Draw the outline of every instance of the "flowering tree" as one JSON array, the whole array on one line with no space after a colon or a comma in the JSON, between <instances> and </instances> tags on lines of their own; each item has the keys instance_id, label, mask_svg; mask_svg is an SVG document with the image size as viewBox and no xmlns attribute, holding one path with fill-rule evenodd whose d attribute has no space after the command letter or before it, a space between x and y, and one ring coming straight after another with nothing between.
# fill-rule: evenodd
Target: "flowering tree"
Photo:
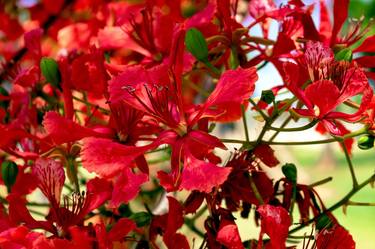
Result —
<instances>
[{"instance_id":1,"label":"flowering tree","mask_svg":"<svg viewBox=\"0 0 375 249\"><path fill-rule=\"evenodd\" d=\"M375 79L373 58L375 37L368 34L372 23L347 21L349 0L334 0L332 14L323 0L308 6L299 0L291 0L279 7L271 0L234 1L226 0L127 1L81 0L43 0L39 1L2 1L0 8L0 43L1 59L0 118L1 183L0 248L193 248L270 248L274 249L293 248L299 242L306 249L355 248L355 243L349 233L332 214L333 209L352 204L351 197L375 179L372 171L364 182L358 182L351 157L354 138L361 149L373 148L375 132L375 100L370 82ZM321 181L308 185L298 180L296 166L291 163L280 163L271 147L275 145L337 144L346 158L353 188L333 206L327 207L314 188L330 180L323 175ZM260 98L253 98L259 72L267 63L271 63L283 79L283 84L263 91ZM212 134L217 123L232 123L241 120L245 132L243 140L224 139ZM325 140L295 142L276 140L279 133L302 131L313 128L327 136ZM254 218L261 231L246 241L241 239L234 215L239 215L246 219ZM249 122L261 123L263 128L255 140L249 140ZM280 179L271 179L264 170L269 167L279 167L285 176ZM226 150L229 143L235 143L237 149L227 158L218 157L217 150ZM272 22L280 27L276 39L270 39L269 32ZM295 236L300 229L309 226L312 233L302 236ZM311 15L314 8L319 8L319 20L317 26ZM259 117L250 121L249 109L254 110ZM348 123L355 123L359 129L352 131L346 127ZM45 199L32 198L39 190ZM183 226L192 231L184 235L181 230ZM307 125L289 126L300 120ZM261 30L260 35L253 35L254 28ZM204 231L197 227L199 222L203 223ZM238 10L246 4L246 12ZM244 17L251 21L245 26Z\"/></svg>"}]
</instances>

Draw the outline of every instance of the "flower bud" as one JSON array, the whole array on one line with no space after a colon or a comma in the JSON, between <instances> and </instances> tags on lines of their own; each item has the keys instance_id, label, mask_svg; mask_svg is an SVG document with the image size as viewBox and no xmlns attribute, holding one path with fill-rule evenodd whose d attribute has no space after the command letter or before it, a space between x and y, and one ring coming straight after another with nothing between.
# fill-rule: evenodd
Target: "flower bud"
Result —
<instances>
[{"instance_id":1,"label":"flower bud","mask_svg":"<svg viewBox=\"0 0 375 249\"><path fill-rule=\"evenodd\" d=\"M16 181L17 176L18 172L18 165L13 162L8 161L4 161L1 166L1 170L2 176L3 181L7 188L8 192L10 192L12 186L13 186Z\"/></svg>"},{"instance_id":2,"label":"flower bud","mask_svg":"<svg viewBox=\"0 0 375 249\"><path fill-rule=\"evenodd\" d=\"M365 135L361 137L360 137L357 142L358 147L363 150L367 150L373 148L374 146L374 136L370 135Z\"/></svg>"},{"instance_id":3,"label":"flower bud","mask_svg":"<svg viewBox=\"0 0 375 249\"><path fill-rule=\"evenodd\" d=\"M51 83L53 86L58 87L59 87L61 79L61 77L57 62L53 59L51 58L43 57L40 62L40 67L41 71L47 82Z\"/></svg>"},{"instance_id":4,"label":"flower bud","mask_svg":"<svg viewBox=\"0 0 375 249\"><path fill-rule=\"evenodd\" d=\"M267 103L267 104L271 104L275 99L275 97L272 91L273 90L263 90L261 94L261 100Z\"/></svg>"},{"instance_id":5,"label":"flower bud","mask_svg":"<svg viewBox=\"0 0 375 249\"><path fill-rule=\"evenodd\" d=\"M295 165L290 163L288 163L282 166L282 171L286 178L292 182L295 183L297 182L297 170Z\"/></svg>"},{"instance_id":6,"label":"flower bud","mask_svg":"<svg viewBox=\"0 0 375 249\"><path fill-rule=\"evenodd\" d=\"M193 29L189 29L186 33L185 40L186 47L189 52L198 60L203 62L208 61L208 47L205 39L203 35L198 29L192 28Z\"/></svg>"}]
</instances>

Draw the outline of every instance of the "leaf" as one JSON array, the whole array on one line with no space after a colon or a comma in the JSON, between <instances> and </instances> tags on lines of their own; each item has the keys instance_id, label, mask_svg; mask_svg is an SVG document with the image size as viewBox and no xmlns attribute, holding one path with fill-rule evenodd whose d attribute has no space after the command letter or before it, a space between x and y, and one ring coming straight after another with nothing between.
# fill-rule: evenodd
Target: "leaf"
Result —
<instances>
[{"instance_id":1,"label":"leaf","mask_svg":"<svg viewBox=\"0 0 375 249\"><path fill-rule=\"evenodd\" d=\"M54 59L46 57L43 57L40 62L40 68L43 75L46 79L47 82L51 83L54 87L58 87L60 90L61 88L60 84L61 80L61 76L57 62Z\"/></svg>"},{"instance_id":2,"label":"leaf","mask_svg":"<svg viewBox=\"0 0 375 249\"><path fill-rule=\"evenodd\" d=\"M345 48L341 50L335 54L335 60L340 61L347 61L351 62L352 60L352 50L349 48Z\"/></svg>"},{"instance_id":3,"label":"leaf","mask_svg":"<svg viewBox=\"0 0 375 249\"><path fill-rule=\"evenodd\" d=\"M208 47L205 39L203 35L199 30L195 28L191 28L186 32L185 41L186 47L187 49L197 60L205 62L208 61Z\"/></svg>"}]
</instances>

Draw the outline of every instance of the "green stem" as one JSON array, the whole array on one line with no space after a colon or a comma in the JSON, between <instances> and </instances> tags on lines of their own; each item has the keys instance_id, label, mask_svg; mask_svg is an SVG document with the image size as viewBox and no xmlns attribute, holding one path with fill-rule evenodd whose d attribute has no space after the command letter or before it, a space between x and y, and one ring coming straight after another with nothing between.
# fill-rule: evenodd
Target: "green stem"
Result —
<instances>
[{"instance_id":1,"label":"green stem","mask_svg":"<svg viewBox=\"0 0 375 249\"><path fill-rule=\"evenodd\" d=\"M194 216L193 218L192 216L192 220L196 221L194 220L196 220L201 216L207 211L208 207L206 205L198 211Z\"/></svg>"},{"instance_id":2,"label":"green stem","mask_svg":"<svg viewBox=\"0 0 375 249\"><path fill-rule=\"evenodd\" d=\"M221 71L214 66L208 61L203 61L203 62L207 67L208 68L216 75L219 76L221 73Z\"/></svg>"},{"instance_id":3,"label":"green stem","mask_svg":"<svg viewBox=\"0 0 375 249\"><path fill-rule=\"evenodd\" d=\"M145 154L149 154L159 152L161 152L166 150L170 147L166 146L163 146L165 147L158 148L150 151L145 152Z\"/></svg>"},{"instance_id":4,"label":"green stem","mask_svg":"<svg viewBox=\"0 0 375 249\"><path fill-rule=\"evenodd\" d=\"M307 145L322 144L335 142L340 141L338 142L344 141L347 139L355 137L360 135L367 134L367 127L365 130L364 128L351 133L349 133L343 136L338 136L330 139L311 141L305 141L289 142L283 141L279 142L267 141L261 141L261 143L272 145ZM222 142L230 143L234 143L243 144L247 142L243 140L231 139L221 139ZM249 144L256 144L257 141L249 141Z\"/></svg>"},{"instance_id":5,"label":"green stem","mask_svg":"<svg viewBox=\"0 0 375 249\"><path fill-rule=\"evenodd\" d=\"M291 121L292 117L293 116L289 116L281 125L280 128L283 128ZM279 130L277 130L271 137L269 140L269 142L272 142L277 136L281 131Z\"/></svg>"},{"instance_id":6,"label":"green stem","mask_svg":"<svg viewBox=\"0 0 375 249\"><path fill-rule=\"evenodd\" d=\"M264 201L254 181L251 174L250 173L249 178L251 187L254 194L260 205L263 205L264 203Z\"/></svg>"},{"instance_id":7,"label":"green stem","mask_svg":"<svg viewBox=\"0 0 375 249\"><path fill-rule=\"evenodd\" d=\"M97 105L91 103L81 99L75 96L73 96L73 99L77 101L85 104L85 105L98 108L98 110L102 111L101 112L105 114L109 114L110 112L110 111Z\"/></svg>"},{"instance_id":8,"label":"green stem","mask_svg":"<svg viewBox=\"0 0 375 249\"><path fill-rule=\"evenodd\" d=\"M341 145L345 154L346 159L350 172L352 178L353 188L356 188L358 186L358 182L356 177L353 165L348 151L344 142L340 142Z\"/></svg>"},{"instance_id":9,"label":"green stem","mask_svg":"<svg viewBox=\"0 0 375 249\"><path fill-rule=\"evenodd\" d=\"M257 71L261 70L263 68L270 62L268 61L264 61L261 65L257 67Z\"/></svg>"},{"instance_id":10,"label":"green stem","mask_svg":"<svg viewBox=\"0 0 375 249\"><path fill-rule=\"evenodd\" d=\"M266 122L269 118L263 111L264 110L262 110L256 105L258 104L254 102L254 99L253 101L250 97L249 100L249 102L252 104L255 109L262 117Z\"/></svg>"},{"instance_id":11,"label":"green stem","mask_svg":"<svg viewBox=\"0 0 375 249\"><path fill-rule=\"evenodd\" d=\"M205 234L201 231L195 226L194 221L193 219L185 218L185 222L184 222L187 227L192 231L202 238L204 238Z\"/></svg>"},{"instance_id":12,"label":"green stem","mask_svg":"<svg viewBox=\"0 0 375 249\"><path fill-rule=\"evenodd\" d=\"M270 130L274 130L280 132L290 132L303 131L308 129L314 127L317 122L317 120L315 120L305 125L300 127L288 128L284 128L283 126L286 122L287 121L289 122L291 119L290 115L289 118L285 120L281 127L280 128L276 127L274 127L270 126L269 128Z\"/></svg>"},{"instance_id":13,"label":"green stem","mask_svg":"<svg viewBox=\"0 0 375 249\"><path fill-rule=\"evenodd\" d=\"M247 122L246 118L246 114L244 105L241 105L242 116L243 124L245 132L246 142L249 142L249 136Z\"/></svg>"},{"instance_id":14,"label":"green stem","mask_svg":"<svg viewBox=\"0 0 375 249\"><path fill-rule=\"evenodd\" d=\"M243 140L233 139L220 139L222 142L227 143L243 144L244 144L247 142ZM251 143L256 143L254 142L248 142Z\"/></svg>"},{"instance_id":15,"label":"green stem","mask_svg":"<svg viewBox=\"0 0 375 249\"><path fill-rule=\"evenodd\" d=\"M349 201L345 204L347 205L356 206L375 206L375 203L371 203L359 202Z\"/></svg>"},{"instance_id":16,"label":"green stem","mask_svg":"<svg viewBox=\"0 0 375 249\"><path fill-rule=\"evenodd\" d=\"M330 181L332 181L333 178L332 177L328 177L324 179L323 179L309 185L307 186L310 188L312 188L326 183Z\"/></svg>"}]
</instances>

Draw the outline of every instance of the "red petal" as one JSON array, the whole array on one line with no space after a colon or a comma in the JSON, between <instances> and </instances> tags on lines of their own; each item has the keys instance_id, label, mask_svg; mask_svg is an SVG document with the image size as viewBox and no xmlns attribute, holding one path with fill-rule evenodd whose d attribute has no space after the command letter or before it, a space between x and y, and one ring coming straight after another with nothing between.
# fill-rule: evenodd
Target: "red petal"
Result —
<instances>
[{"instance_id":1,"label":"red petal","mask_svg":"<svg viewBox=\"0 0 375 249\"><path fill-rule=\"evenodd\" d=\"M90 53L80 56L73 61L71 65L71 79L73 83L73 87L78 90L83 90L91 92L98 94L105 94L107 90L107 76L106 71L104 65L104 57L103 53L99 50L93 49Z\"/></svg>"},{"instance_id":2,"label":"red petal","mask_svg":"<svg viewBox=\"0 0 375 249\"><path fill-rule=\"evenodd\" d=\"M190 247L186 237L183 234L177 233L173 235L164 240L164 241L166 244L168 249L190 249Z\"/></svg>"},{"instance_id":3,"label":"red petal","mask_svg":"<svg viewBox=\"0 0 375 249\"><path fill-rule=\"evenodd\" d=\"M34 248L34 246L33 242L39 238L46 238L40 233L30 231L27 227L23 226L19 226L17 227L11 228L0 233L0 248L9 249L15 249Z\"/></svg>"},{"instance_id":4,"label":"red petal","mask_svg":"<svg viewBox=\"0 0 375 249\"><path fill-rule=\"evenodd\" d=\"M375 50L375 35L374 35L367 37L359 47L354 50L356 52L374 52Z\"/></svg>"},{"instance_id":5,"label":"red petal","mask_svg":"<svg viewBox=\"0 0 375 249\"><path fill-rule=\"evenodd\" d=\"M183 208L182 206L175 198L168 196L168 201L169 205L167 223L167 227L165 233L166 234L170 235L176 233L176 232L184 223L183 212Z\"/></svg>"},{"instance_id":6,"label":"red petal","mask_svg":"<svg viewBox=\"0 0 375 249\"><path fill-rule=\"evenodd\" d=\"M97 138L86 138L82 149L81 154L83 165L89 172L94 172L102 177L112 177L117 174L124 169L131 166L131 164L135 158L142 154L147 150L143 147L129 146L120 144L113 141L109 139Z\"/></svg>"},{"instance_id":7,"label":"red petal","mask_svg":"<svg viewBox=\"0 0 375 249\"><path fill-rule=\"evenodd\" d=\"M66 26L58 31L58 42L60 46L69 50L70 50L79 49L77 50L88 48L91 36L92 36L92 30L93 32L91 25L82 22L80 23L76 23Z\"/></svg>"},{"instance_id":8,"label":"red petal","mask_svg":"<svg viewBox=\"0 0 375 249\"><path fill-rule=\"evenodd\" d=\"M61 163L54 160L50 158L45 159L43 158L38 158L35 163L35 165L33 168L33 174L36 178L38 182L38 186L51 203L53 205L60 203L60 199L61 193L65 180L65 175L63 167Z\"/></svg>"},{"instance_id":9,"label":"red petal","mask_svg":"<svg viewBox=\"0 0 375 249\"><path fill-rule=\"evenodd\" d=\"M61 11L61 8L64 4L64 0L43 0L43 4L45 9L48 13L56 15L57 14Z\"/></svg>"},{"instance_id":10,"label":"red petal","mask_svg":"<svg viewBox=\"0 0 375 249\"><path fill-rule=\"evenodd\" d=\"M194 27L197 28L201 26L209 24L214 16L215 12L215 4L209 2L206 7L202 11L198 12L186 21L186 29L189 29Z\"/></svg>"},{"instance_id":11,"label":"red petal","mask_svg":"<svg viewBox=\"0 0 375 249\"><path fill-rule=\"evenodd\" d=\"M41 56L41 40L43 32L43 29L39 28L36 28L24 34L25 46L28 50L29 53L36 57L35 59L39 60Z\"/></svg>"},{"instance_id":12,"label":"red petal","mask_svg":"<svg viewBox=\"0 0 375 249\"><path fill-rule=\"evenodd\" d=\"M289 36L284 33L279 33L276 43L274 46L273 51L273 57L282 55L288 53L296 48L294 42Z\"/></svg>"},{"instance_id":13,"label":"red petal","mask_svg":"<svg viewBox=\"0 0 375 249\"><path fill-rule=\"evenodd\" d=\"M120 173L120 175L117 179L113 189L112 198L110 204L110 208L114 208L118 207L121 203L127 203L131 200L136 197L140 189L140 186L144 183L148 181L148 175L142 173L140 174L136 174L132 173L130 169L125 169L125 171Z\"/></svg>"},{"instance_id":14,"label":"red petal","mask_svg":"<svg viewBox=\"0 0 375 249\"><path fill-rule=\"evenodd\" d=\"M121 240L130 232L136 228L136 225L133 220L126 218L122 218L117 221L108 234L108 239L111 241L117 241Z\"/></svg>"},{"instance_id":15,"label":"red petal","mask_svg":"<svg viewBox=\"0 0 375 249\"><path fill-rule=\"evenodd\" d=\"M18 38L23 32L24 31L17 18L11 18L10 15L9 15L3 11L3 7L2 5L0 12L0 21L1 25L0 30L6 35L4 36L10 40L14 40Z\"/></svg>"},{"instance_id":16,"label":"red petal","mask_svg":"<svg viewBox=\"0 0 375 249\"><path fill-rule=\"evenodd\" d=\"M258 211L261 217L261 233L266 233L270 237L271 243L273 249L286 249L285 244L288 234L289 226L291 225L291 221L288 213L285 209L281 207L277 207L270 205L263 205L257 208L257 212Z\"/></svg>"},{"instance_id":17,"label":"red petal","mask_svg":"<svg viewBox=\"0 0 375 249\"><path fill-rule=\"evenodd\" d=\"M255 68L249 68L245 69L239 68L235 70L228 70L223 73L214 91L210 95L207 100L204 106L205 109L219 107L224 114L219 118L228 121L235 121L230 118L226 118L226 116L231 115L230 111L235 105L237 109L241 107L239 106L245 103L252 94L255 88L255 83L258 78Z\"/></svg>"},{"instance_id":18,"label":"red petal","mask_svg":"<svg viewBox=\"0 0 375 249\"><path fill-rule=\"evenodd\" d=\"M90 203L90 204L87 208L87 210L85 210L86 214L100 206L107 200L111 198L112 188L111 183L103 179L98 178L94 178L87 182L87 195L89 199ZM84 214L79 214L83 216L86 215Z\"/></svg>"},{"instance_id":19,"label":"red petal","mask_svg":"<svg viewBox=\"0 0 375 249\"><path fill-rule=\"evenodd\" d=\"M26 206L26 200L17 194L10 194L7 196L7 200L9 204L9 208L8 206L10 220L15 223L25 223L25 225L31 229L41 228L52 233L55 233L55 228L49 222L43 221L38 221L33 218L30 214Z\"/></svg>"},{"instance_id":20,"label":"red petal","mask_svg":"<svg viewBox=\"0 0 375 249\"><path fill-rule=\"evenodd\" d=\"M334 0L333 13L334 11L334 22L331 39L331 45L333 45L336 41L337 36L340 31L342 27L342 26L347 18L348 14L349 0Z\"/></svg>"},{"instance_id":21,"label":"red petal","mask_svg":"<svg viewBox=\"0 0 375 249\"><path fill-rule=\"evenodd\" d=\"M58 113L50 111L45 114L43 122L43 125L49 135L56 144L60 144L69 142L73 142L81 139L85 137L96 136L101 136L98 133L90 129L83 127L69 119L61 116Z\"/></svg>"},{"instance_id":22,"label":"red petal","mask_svg":"<svg viewBox=\"0 0 375 249\"><path fill-rule=\"evenodd\" d=\"M375 60L374 56L363 56L361 57L360 57L354 60L358 63L358 64L362 66L362 67L373 68L375 67ZM375 43L375 38L374 41ZM374 49L375 51L375 48Z\"/></svg>"},{"instance_id":23,"label":"red petal","mask_svg":"<svg viewBox=\"0 0 375 249\"><path fill-rule=\"evenodd\" d=\"M270 167L274 167L278 165L279 163L278 159L275 157L273 149L268 145L264 144L261 144L255 148L254 151L254 155L258 158L265 164Z\"/></svg>"},{"instance_id":24,"label":"red petal","mask_svg":"<svg viewBox=\"0 0 375 249\"><path fill-rule=\"evenodd\" d=\"M160 134L157 140L148 145L140 147L120 144L109 139L99 138L85 138L82 150L81 151L81 155L83 166L90 172L94 172L99 175L106 178L110 178L117 174L124 169L130 167L133 161L139 156L147 151L155 148L164 143L172 143L176 137L176 133L167 131Z\"/></svg>"},{"instance_id":25,"label":"red petal","mask_svg":"<svg viewBox=\"0 0 375 249\"><path fill-rule=\"evenodd\" d=\"M130 38L127 34L122 28L118 26L112 27L106 26L105 28L98 31L98 40L100 48L105 49L103 50L117 49L124 48L129 49L144 55L147 57L152 55L149 52L140 46Z\"/></svg>"},{"instance_id":26,"label":"red petal","mask_svg":"<svg viewBox=\"0 0 375 249\"><path fill-rule=\"evenodd\" d=\"M317 249L355 249L355 243L352 237L347 230L346 230L341 226L337 224L332 227L333 228L327 229L323 229L317 236L316 241L317 245Z\"/></svg>"},{"instance_id":27,"label":"red petal","mask_svg":"<svg viewBox=\"0 0 375 249\"><path fill-rule=\"evenodd\" d=\"M217 241L224 245L225 246L229 249L240 249L244 248L244 247L241 240L237 225L233 222L223 219L220 224L220 227L217 236Z\"/></svg>"},{"instance_id":28,"label":"red petal","mask_svg":"<svg viewBox=\"0 0 375 249\"><path fill-rule=\"evenodd\" d=\"M328 9L325 3L327 1L323 0L320 0L320 17L319 32L321 35L325 40L329 40L331 36L332 28L331 22Z\"/></svg>"},{"instance_id":29,"label":"red petal","mask_svg":"<svg viewBox=\"0 0 375 249\"><path fill-rule=\"evenodd\" d=\"M196 190L208 193L212 191L212 188L216 187L222 184L227 178L230 173L231 169L218 166L209 162L202 161L197 159L191 155L185 156L184 168L182 173L181 188L188 190Z\"/></svg>"},{"instance_id":30,"label":"red petal","mask_svg":"<svg viewBox=\"0 0 375 249\"><path fill-rule=\"evenodd\" d=\"M319 118L324 116L335 108L339 104L338 100L340 96L339 90L335 84L331 81L327 80L320 80L313 83L306 88L305 92L306 96L311 102L314 105L318 108L315 113Z\"/></svg>"}]
</instances>

